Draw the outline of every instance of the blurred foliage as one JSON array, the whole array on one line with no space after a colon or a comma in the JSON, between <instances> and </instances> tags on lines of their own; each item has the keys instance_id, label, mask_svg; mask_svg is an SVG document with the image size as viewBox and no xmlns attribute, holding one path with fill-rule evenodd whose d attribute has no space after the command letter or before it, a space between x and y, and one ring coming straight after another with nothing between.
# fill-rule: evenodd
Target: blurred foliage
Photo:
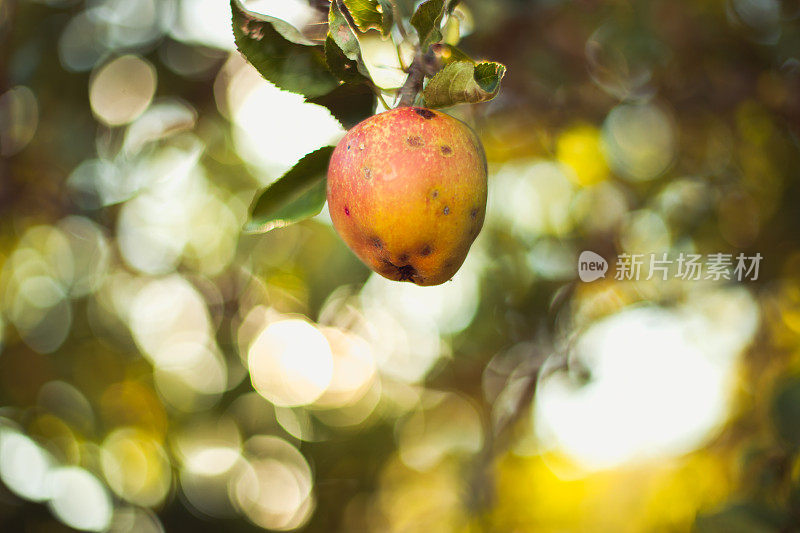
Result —
<instances>
[{"instance_id":1,"label":"blurred foliage","mask_svg":"<svg viewBox=\"0 0 800 533\"><path fill-rule=\"evenodd\" d=\"M0 531L257 531L263 529L321 531L790 531L800 529L800 266L798 188L800 113L800 6L791 0L538 0L462 1L441 29L447 44L509 66L499 97L485 104L448 108L480 133L491 166L487 224L454 281L432 289L390 282L370 274L336 236L324 211L312 219L262 236L241 233L254 196L314 149L335 143L344 131L327 109L268 84L234 49L229 3L216 0L0 0ZM611 261L620 253L761 253L763 261L756 281L613 280L577 281L576 262L581 250L592 250ZM401 57L375 29L359 42L365 68L382 88L402 84ZM308 77L317 58L292 58L283 72ZM305 97L326 99L337 81L314 79ZM395 15L410 18L414 3L402 1Z\"/></svg>"}]
</instances>

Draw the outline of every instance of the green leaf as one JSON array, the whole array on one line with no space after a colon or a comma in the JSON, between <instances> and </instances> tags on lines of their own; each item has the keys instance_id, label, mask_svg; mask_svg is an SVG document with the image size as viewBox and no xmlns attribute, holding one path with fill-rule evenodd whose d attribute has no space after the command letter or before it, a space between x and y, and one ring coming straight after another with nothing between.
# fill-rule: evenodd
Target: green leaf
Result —
<instances>
[{"instance_id":1,"label":"green leaf","mask_svg":"<svg viewBox=\"0 0 800 533\"><path fill-rule=\"evenodd\" d=\"M326 38L325 47L325 51L326 63L331 73L344 82L356 83L370 81L358 70L358 62L349 59L335 42L330 35Z\"/></svg>"},{"instance_id":2,"label":"green leaf","mask_svg":"<svg viewBox=\"0 0 800 533\"><path fill-rule=\"evenodd\" d=\"M503 65L493 62L483 62L475 64L470 61L457 61L449 64L433 76L424 89L423 94L425 105L432 108L450 106L463 103L477 103L490 100L498 93L501 81L507 68Z\"/></svg>"},{"instance_id":3,"label":"green leaf","mask_svg":"<svg viewBox=\"0 0 800 533\"><path fill-rule=\"evenodd\" d=\"M353 31L347 18L339 8L339 2L336 0L332 0L330 4L329 17L329 35L344 53L348 59L356 61L360 55L360 45L357 37Z\"/></svg>"},{"instance_id":4,"label":"green leaf","mask_svg":"<svg viewBox=\"0 0 800 533\"><path fill-rule=\"evenodd\" d=\"M425 0L418 8L411 18L411 23L418 33L421 50L426 52L430 44L438 42L442 39L440 27L444 12L445 4L445 0Z\"/></svg>"},{"instance_id":5,"label":"green leaf","mask_svg":"<svg viewBox=\"0 0 800 533\"><path fill-rule=\"evenodd\" d=\"M328 35L343 53L346 58L356 63L357 70L366 78L369 79L369 74L362 58L360 44L358 38L351 25L351 20L339 9L339 0L332 0L330 4L329 17L329 24ZM326 55L328 46L326 40Z\"/></svg>"},{"instance_id":6,"label":"green leaf","mask_svg":"<svg viewBox=\"0 0 800 533\"><path fill-rule=\"evenodd\" d=\"M346 83L341 85L329 94L306 100L307 102L316 104L326 107L345 129L351 128L374 113L376 102L376 96L368 86L362 83Z\"/></svg>"},{"instance_id":7,"label":"green leaf","mask_svg":"<svg viewBox=\"0 0 800 533\"><path fill-rule=\"evenodd\" d=\"M299 44L312 46L321 44L327 31L327 18L325 12L313 7L305 0L282 0L277 4L272 4L270 14L253 11L244 6L244 0L236 0L239 9L254 18L270 22L275 30L287 40Z\"/></svg>"},{"instance_id":8,"label":"green leaf","mask_svg":"<svg viewBox=\"0 0 800 533\"><path fill-rule=\"evenodd\" d=\"M338 80L328 71L322 46L306 46L286 40L273 26L271 22L255 16L241 8L238 0L231 0L233 32L238 49L263 77L282 89L301 94L307 97L314 97L326 94L338 86Z\"/></svg>"},{"instance_id":9,"label":"green leaf","mask_svg":"<svg viewBox=\"0 0 800 533\"><path fill-rule=\"evenodd\" d=\"M383 35L387 35L391 29L393 18L392 7L389 0L342 0L342 2L350 14L355 24L360 31L364 32L374 28L380 30Z\"/></svg>"},{"instance_id":10,"label":"green leaf","mask_svg":"<svg viewBox=\"0 0 800 533\"><path fill-rule=\"evenodd\" d=\"M326 174L329 161L335 147L327 146L305 155L294 167L264 190L251 206L249 219L243 230L248 233L261 233L286 226L314 216L321 211L326 200Z\"/></svg>"},{"instance_id":11,"label":"green leaf","mask_svg":"<svg viewBox=\"0 0 800 533\"><path fill-rule=\"evenodd\" d=\"M474 61L465 53L455 46L445 43L439 43L432 45L431 49L442 66L446 66L451 63L461 61L465 61L474 64Z\"/></svg>"},{"instance_id":12,"label":"green leaf","mask_svg":"<svg viewBox=\"0 0 800 533\"><path fill-rule=\"evenodd\" d=\"M485 91L492 94L492 98L499 90L500 83L506 72L506 67L500 63L494 62L481 62L474 65L474 78L477 84Z\"/></svg>"}]
</instances>

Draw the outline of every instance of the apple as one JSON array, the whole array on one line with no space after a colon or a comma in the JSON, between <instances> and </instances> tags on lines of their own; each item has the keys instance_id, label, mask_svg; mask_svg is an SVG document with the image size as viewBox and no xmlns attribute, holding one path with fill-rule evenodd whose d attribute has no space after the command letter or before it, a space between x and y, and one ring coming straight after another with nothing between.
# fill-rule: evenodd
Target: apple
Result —
<instances>
[{"instance_id":1,"label":"apple","mask_svg":"<svg viewBox=\"0 0 800 533\"><path fill-rule=\"evenodd\" d=\"M348 131L332 153L327 176L327 200L334 227L346 244L371 269L387 278L427 286L440 284L452 278L463 263L471 245L483 226L487 197L487 165L484 150L476 134L463 122L444 113L422 107L400 107L370 117Z\"/></svg>"}]
</instances>

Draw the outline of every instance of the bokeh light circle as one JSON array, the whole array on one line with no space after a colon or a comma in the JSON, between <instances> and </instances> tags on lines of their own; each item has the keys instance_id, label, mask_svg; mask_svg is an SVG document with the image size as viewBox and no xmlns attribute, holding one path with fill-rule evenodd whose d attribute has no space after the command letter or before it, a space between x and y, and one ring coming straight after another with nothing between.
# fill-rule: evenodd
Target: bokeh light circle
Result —
<instances>
[{"instance_id":1,"label":"bokeh light circle","mask_svg":"<svg viewBox=\"0 0 800 533\"><path fill-rule=\"evenodd\" d=\"M147 61L139 56L131 55L126 55L117 58L102 66L93 76L90 82L89 96L91 107L96 117L102 122L110 126L117 126L129 123L143 113L150 103L155 93L157 76L155 68Z\"/></svg>"},{"instance_id":2,"label":"bokeh light circle","mask_svg":"<svg viewBox=\"0 0 800 533\"><path fill-rule=\"evenodd\" d=\"M309 404L321 396L329 386L333 377L333 357L329 343L323 334L311 324L303 320L290 319L278 321L268 325L251 344L248 353L248 364L252 382L257 392L275 404L282 406L295 406Z\"/></svg>"}]
</instances>

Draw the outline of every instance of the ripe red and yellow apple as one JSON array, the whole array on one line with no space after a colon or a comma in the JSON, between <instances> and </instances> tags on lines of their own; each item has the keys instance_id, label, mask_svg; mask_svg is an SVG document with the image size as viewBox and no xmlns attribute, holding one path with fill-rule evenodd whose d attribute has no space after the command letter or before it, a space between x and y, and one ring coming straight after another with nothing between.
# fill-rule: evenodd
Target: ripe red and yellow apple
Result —
<instances>
[{"instance_id":1,"label":"ripe red and yellow apple","mask_svg":"<svg viewBox=\"0 0 800 533\"><path fill-rule=\"evenodd\" d=\"M364 263L376 272L392 280L413 282L418 285L437 285L451 279L463 263L483 224L487 197L487 169L484 151L479 139L466 124L446 114L421 107L401 107L370 117L352 128L335 148L329 164L327 184L327 198L334 227L345 242Z\"/></svg>"}]
</instances>

